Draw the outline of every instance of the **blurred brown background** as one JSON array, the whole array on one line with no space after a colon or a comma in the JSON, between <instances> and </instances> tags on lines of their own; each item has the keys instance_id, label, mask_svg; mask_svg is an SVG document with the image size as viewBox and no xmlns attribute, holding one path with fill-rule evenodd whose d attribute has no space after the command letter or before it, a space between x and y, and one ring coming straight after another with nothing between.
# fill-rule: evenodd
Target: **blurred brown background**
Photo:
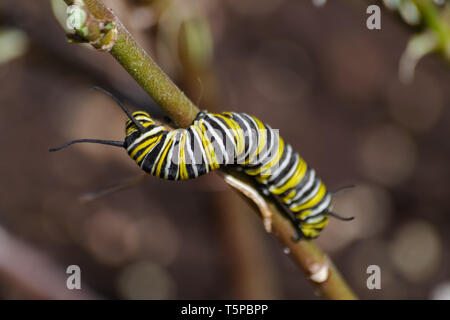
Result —
<instances>
[{"instance_id":1,"label":"blurred brown background","mask_svg":"<svg viewBox=\"0 0 450 320\"><path fill-rule=\"evenodd\" d=\"M400 57L413 30L393 14L382 9L382 31L370 31L365 27L367 2L345 0L331 1L319 9L309 1L280 0L174 1L138 1L106 0L137 39L185 91L205 109L249 112L280 129L282 134L318 172L331 190L350 184L358 185L334 198L336 213L357 218L349 223L332 220L317 242L329 254L361 299L450 299L450 166L450 121L449 100L450 68L444 60L432 55L420 61L412 85L399 83L397 70ZM109 98L88 89L95 84L110 89L131 106L144 108L160 118L164 115L108 54L97 53L84 46L69 44L52 11L51 1L0 0L0 138L2 150L0 160L0 298L31 298L211 299L228 298L265 298L316 299L313 290L273 238L265 234L261 222L251 209L215 175L177 184L150 177L138 186L85 204L79 201L80 195L114 185L125 179L140 176L140 171L124 151L97 145L78 145L55 154L46 149L76 138L100 138L121 140L124 136L125 117ZM76 294L65 289L66 267L74 263L82 268L82 290ZM381 266L382 290L368 290L366 268L373 264ZM55 6L57 15L65 10Z\"/></svg>"}]
</instances>

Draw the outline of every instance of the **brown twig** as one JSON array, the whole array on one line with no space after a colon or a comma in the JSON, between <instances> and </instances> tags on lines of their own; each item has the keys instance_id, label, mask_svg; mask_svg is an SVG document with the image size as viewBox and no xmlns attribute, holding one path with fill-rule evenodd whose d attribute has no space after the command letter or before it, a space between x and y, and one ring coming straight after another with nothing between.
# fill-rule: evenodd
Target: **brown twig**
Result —
<instances>
[{"instance_id":1,"label":"brown twig","mask_svg":"<svg viewBox=\"0 0 450 320\"><path fill-rule=\"evenodd\" d=\"M95 48L110 52L171 118L180 127L187 127L192 123L199 110L168 77L136 42L114 14L104 6L100 0L63 0L69 5L75 4L88 15L77 30L78 36L87 42L93 44ZM292 242L291 238L295 231L292 225L278 210L275 204L266 198L272 217L272 230L297 264L306 274L321 296L330 299L352 299L356 298L328 257L311 241ZM226 173L245 184L247 177L235 172ZM86 30L93 30L92 34L86 36Z\"/></svg>"}]
</instances>

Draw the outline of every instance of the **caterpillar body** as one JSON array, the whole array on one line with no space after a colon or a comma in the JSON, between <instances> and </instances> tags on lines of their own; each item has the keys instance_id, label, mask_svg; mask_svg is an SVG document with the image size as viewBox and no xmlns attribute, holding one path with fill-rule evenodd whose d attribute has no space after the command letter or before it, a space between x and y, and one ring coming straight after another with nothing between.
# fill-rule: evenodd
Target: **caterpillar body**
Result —
<instances>
[{"instance_id":1,"label":"caterpillar body","mask_svg":"<svg viewBox=\"0 0 450 320\"><path fill-rule=\"evenodd\" d=\"M293 223L297 232L296 239L304 238L311 239L318 237L321 231L327 224L330 215L343 219L331 211L331 194L313 169L309 167L296 151L278 135L277 131L253 116L242 113L224 112L217 115L203 111L198 114L192 125L185 129L170 130L156 123L147 112L139 111L130 114L126 108L110 94L105 92L113 97L127 114L129 118L126 123L126 137L125 142L89 139L74 140L58 148L50 149L50 151L57 151L71 144L81 142L92 142L124 147L131 158L146 172L154 176L169 180L180 180L193 179L224 166L236 166L253 179L262 193L275 197Z\"/></svg>"}]
</instances>

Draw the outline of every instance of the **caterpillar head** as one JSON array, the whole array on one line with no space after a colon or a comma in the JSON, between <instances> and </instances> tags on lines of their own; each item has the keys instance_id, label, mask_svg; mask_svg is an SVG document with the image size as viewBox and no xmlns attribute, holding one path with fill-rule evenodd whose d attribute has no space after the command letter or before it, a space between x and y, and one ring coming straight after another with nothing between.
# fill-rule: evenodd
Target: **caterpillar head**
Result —
<instances>
[{"instance_id":1,"label":"caterpillar head","mask_svg":"<svg viewBox=\"0 0 450 320\"><path fill-rule=\"evenodd\" d=\"M327 210L322 213L313 217L298 221L298 227L301 231L301 235L296 235L296 239L301 239L299 238L304 237L307 239L314 239L319 236L322 229L326 227L329 221L329 217L332 217L342 221L350 221L354 219L354 217L343 217L331 211Z\"/></svg>"},{"instance_id":2,"label":"caterpillar head","mask_svg":"<svg viewBox=\"0 0 450 320\"><path fill-rule=\"evenodd\" d=\"M152 129L156 124L155 122L147 112L143 111L136 111L127 119L125 127L126 139L125 137L124 147L126 148L142 135Z\"/></svg>"},{"instance_id":3,"label":"caterpillar head","mask_svg":"<svg viewBox=\"0 0 450 320\"><path fill-rule=\"evenodd\" d=\"M308 218L299 222L299 227L304 237L308 239L313 239L317 238L322 230L328 223L329 218L327 213L323 213L316 216Z\"/></svg>"},{"instance_id":4,"label":"caterpillar head","mask_svg":"<svg viewBox=\"0 0 450 320\"><path fill-rule=\"evenodd\" d=\"M350 221L354 219L354 217L344 217L334 212L331 203L331 196L336 194L341 191L354 186L344 186L333 192L326 192L318 203L314 208L305 209L297 214L295 221L297 228L298 234L294 236L294 240L300 240L301 238L314 239L318 237L323 229L327 226L330 217L332 217L342 221Z\"/></svg>"},{"instance_id":5,"label":"caterpillar head","mask_svg":"<svg viewBox=\"0 0 450 320\"><path fill-rule=\"evenodd\" d=\"M128 117L126 124L126 138L124 142L120 141L105 140L99 139L79 139L73 140L58 147L54 148L50 148L49 151L58 151L67 147L73 144L80 143L94 143L114 146L117 147L123 147L127 148L129 145L156 125L154 121L151 118L149 114L143 111L137 111L132 114L114 95L107 91L99 87L93 87L92 89L98 90L104 93L112 98L119 106L125 113Z\"/></svg>"}]
</instances>

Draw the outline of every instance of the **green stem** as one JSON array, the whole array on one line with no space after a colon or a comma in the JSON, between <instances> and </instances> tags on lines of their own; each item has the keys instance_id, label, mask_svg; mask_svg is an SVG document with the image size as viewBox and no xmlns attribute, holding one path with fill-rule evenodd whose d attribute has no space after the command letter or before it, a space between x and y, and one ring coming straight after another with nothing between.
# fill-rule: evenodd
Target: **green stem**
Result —
<instances>
[{"instance_id":1,"label":"green stem","mask_svg":"<svg viewBox=\"0 0 450 320\"><path fill-rule=\"evenodd\" d=\"M449 25L446 25L443 20L440 16L439 12L433 2L429 0L412 0L417 6L422 14L423 15L425 24L431 29L435 31L442 43L446 43L446 42L450 41Z\"/></svg>"},{"instance_id":2,"label":"green stem","mask_svg":"<svg viewBox=\"0 0 450 320\"><path fill-rule=\"evenodd\" d=\"M199 110L159 67L149 55L137 43L131 35L112 12L105 7L101 1L93 0L84 0L84 9L95 18L87 22L95 25L100 24L105 24L111 21L115 22L114 31L118 33L110 50L111 55L125 68L136 81L153 99L167 114L175 123L179 127L187 127L192 123ZM71 5L75 3L74 0L65 0L66 4ZM100 39L92 39L87 36L88 42L96 41ZM96 30L99 29L89 25L88 30Z\"/></svg>"}]
</instances>

